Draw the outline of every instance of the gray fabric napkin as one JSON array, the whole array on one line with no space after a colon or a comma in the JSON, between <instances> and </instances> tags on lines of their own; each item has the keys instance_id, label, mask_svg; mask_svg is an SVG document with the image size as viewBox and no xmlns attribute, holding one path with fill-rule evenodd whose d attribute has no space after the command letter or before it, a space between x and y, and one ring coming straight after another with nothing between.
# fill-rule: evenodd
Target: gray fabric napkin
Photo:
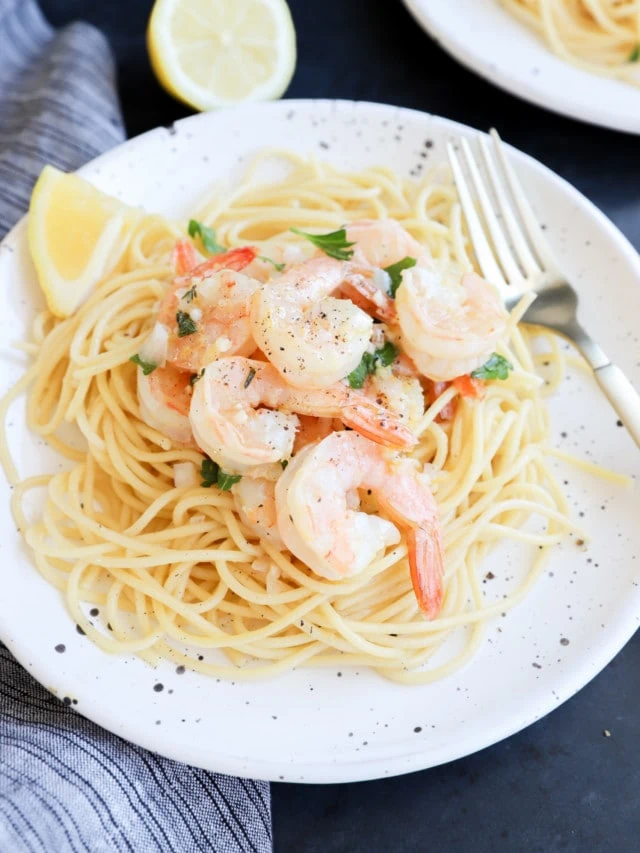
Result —
<instances>
[{"instance_id":1,"label":"gray fabric napkin","mask_svg":"<svg viewBox=\"0 0 640 853\"><path fill-rule=\"evenodd\" d=\"M0 849L1 853L88 851L178 852L205 851L266 853L272 849L269 785L265 783L213 774L156 756L103 730L54 697L33 680L0 643ZM124 139L124 131L117 100L113 58L104 36L91 26L77 22L56 34L43 18L34 0L0 0L0 239L27 209L31 190L45 162L71 171Z\"/></svg>"}]
</instances>

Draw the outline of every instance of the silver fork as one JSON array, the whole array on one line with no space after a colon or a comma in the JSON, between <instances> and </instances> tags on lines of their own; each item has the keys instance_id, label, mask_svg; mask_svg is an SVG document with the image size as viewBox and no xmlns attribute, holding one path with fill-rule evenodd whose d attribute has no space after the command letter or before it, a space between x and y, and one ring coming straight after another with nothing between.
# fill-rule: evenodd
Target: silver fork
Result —
<instances>
[{"instance_id":1,"label":"silver fork","mask_svg":"<svg viewBox=\"0 0 640 853\"><path fill-rule=\"evenodd\" d=\"M492 146L485 135L478 135L478 143L488 180L483 178L468 141L463 138L448 144L448 156L475 253L483 276L498 288L508 309L512 308L526 292L535 291L536 297L523 316L523 322L546 327L559 333L574 343L592 368L597 381L624 425L640 448L640 396L619 367L613 364L577 320L578 296L557 265L525 194L507 158L505 148L497 132L491 129ZM456 149L461 149L471 181L466 178ZM482 215L482 220L475 206L471 186L475 192ZM495 197L501 216L497 216L490 195ZM517 216L509 198L509 191L515 203Z\"/></svg>"}]
</instances>

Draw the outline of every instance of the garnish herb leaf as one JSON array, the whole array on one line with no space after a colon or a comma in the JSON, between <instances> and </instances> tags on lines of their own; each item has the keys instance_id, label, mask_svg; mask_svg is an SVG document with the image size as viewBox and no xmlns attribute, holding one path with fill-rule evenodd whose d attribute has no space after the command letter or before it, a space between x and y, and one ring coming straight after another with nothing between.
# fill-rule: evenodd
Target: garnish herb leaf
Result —
<instances>
[{"instance_id":1,"label":"garnish herb leaf","mask_svg":"<svg viewBox=\"0 0 640 853\"><path fill-rule=\"evenodd\" d=\"M507 380L510 370L513 370L513 365L504 357L496 353L494 353L485 364L475 370L470 374L472 378L487 380Z\"/></svg>"},{"instance_id":2,"label":"garnish herb leaf","mask_svg":"<svg viewBox=\"0 0 640 853\"><path fill-rule=\"evenodd\" d=\"M629 63L640 62L640 43L634 47L627 60Z\"/></svg>"},{"instance_id":3,"label":"garnish herb leaf","mask_svg":"<svg viewBox=\"0 0 640 853\"><path fill-rule=\"evenodd\" d=\"M285 268L285 264L276 262L272 259L267 256L259 255L258 259L271 264L277 271L281 272Z\"/></svg>"},{"instance_id":4,"label":"garnish herb leaf","mask_svg":"<svg viewBox=\"0 0 640 853\"><path fill-rule=\"evenodd\" d=\"M138 354L137 354L129 358L130 361L139 366L142 370L144 375L146 376L152 373L158 366L156 363L146 361L142 360Z\"/></svg>"},{"instance_id":5,"label":"garnish herb leaf","mask_svg":"<svg viewBox=\"0 0 640 853\"><path fill-rule=\"evenodd\" d=\"M202 462L201 467L201 475L202 479L201 486L207 488L211 487L212 485L216 484L219 470L219 468L217 464L207 457L205 457Z\"/></svg>"},{"instance_id":6,"label":"garnish herb leaf","mask_svg":"<svg viewBox=\"0 0 640 853\"><path fill-rule=\"evenodd\" d=\"M190 378L190 382L191 386L194 386L196 382L197 382L203 377L205 372L205 368L203 367L200 371L200 372L196 374L192 374Z\"/></svg>"},{"instance_id":7,"label":"garnish herb leaf","mask_svg":"<svg viewBox=\"0 0 640 853\"><path fill-rule=\"evenodd\" d=\"M192 302L197 296L197 289L195 284L190 289L186 291L182 298L187 302Z\"/></svg>"},{"instance_id":8,"label":"garnish herb leaf","mask_svg":"<svg viewBox=\"0 0 640 853\"><path fill-rule=\"evenodd\" d=\"M398 355L398 351L394 344L389 341L386 341L383 347L375 351L375 355L380 364L385 367L391 365Z\"/></svg>"},{"instance_id":9,"label":"garnish herb leaf","mask_svg":"<svg viewBox=\"0 0 640 853\"><path fill-rule=\"evenodd\" d=\"M188 225L188 233L192 238L199 237L206 252L210 254L220 254L226 252L226 248L221 245L217 242L215 230L192 218Z\"/></svg>"},{"instance_id":10,"label":"garnish herb leaf","mask_svg":"<svg viewBox=\"0 0 640 853\"><path fill-rule=\"evenodd\" d=\"M311 234L295 227L291 227L290 231L305 238L318 248L320 248L325 254L338 260L350 260L353 254L353 249L350 248L356 243L347 241L346 236L346 231L344 228L325 234Z\"/></svg>"},{"instance_id":11,"label":"garnish herb leaf","mask_svg":"<svg viewBox=\"0 0 640 853\"><path fill-rule=\"evenodd\" d=\"M242 475L234 475L226 473L219 469L216 484L221 491L227 491L231 489L231 487L242 479Z\"/></svg>"},{"instance_id":12,"label":"garnish herb leaf","mask_svg":"<svg viewBox=\"0 0 640 853\"><path fill-rule=\"evenodd\" d=\"M363 388L367 376L374 373L379 365L385 367L392 364L398 354L398 350L390 341L386 341L383 347L378 349L373 353L365 352L358 366L347 376L347 380L351 388L358 389Z\"/></svg>"},{"instance_id":13,"label":"garnish herb leaf","mask_svg":"<svg viewBox=\"0 0 640 853\"><path fill-rule=\"evenodd\" d=\"M209 458L205 457L202 462L201 469L201 475L202 479L201 486L207 488L215 485L220 489L227 492L233 485L241 480L243 476L229 474L225 472L213 461Z\"/></svg>"},{"instance_id":14,"label":"garnish herb leaf","mask_svg":"<svg viewBox=\"0 0 640 853\"><path fill-rule=\"evenodd\" d=\"M251 367L248 372L247 376L244 383L244 388L247 389L255 377L256 373L255 369Z\"/></svg>"},{"instance_id":15,"label":"garnish herb leaf","mask_svg":"<svg viewBox=\"0 0 640 853\"><path fill-rule=\"evenodd\" d=\"M351 388L355 389L359 389L363 388L367 376L375 370L375 357L372 353L365 352L362 357L361 361L357 367L347 376L347 380Z\"/></svg>"},{"instance_id":16,"label":"garnish herb leaf","mask_svg":"<svg viewBox=\"0 0 640 853\"><path fill-rule=\"evenodd\" d=\"M176 321L178 325L178 337L184 337L197 332L197 328L196 324L187 312L178 311L176 314Z\"/></svg>"},{"instance_id":17,"label":"garnish herb leaf","mask_svg":"<svg viewBox=\"0 0 640 853\"><path fill-rule=\"evenodd\" d=\"M280 461L281 466L283 470L288 466L289 462L288 460L284 459Z\"/></svg>"},{"instance_id":18,"label":"garnish herb leaf","mask_svg":"<svg viewBox=\"0 0 640 853\"><path fill-rule=\"evenodd\" d=\"M387 272L390 277L389 295L394 299L397 291L402 281L402 271L414 267L418 261L414 258L409 256L405 257L396 263L384 268L384 271Z\"/></svg>"}]
</instances>

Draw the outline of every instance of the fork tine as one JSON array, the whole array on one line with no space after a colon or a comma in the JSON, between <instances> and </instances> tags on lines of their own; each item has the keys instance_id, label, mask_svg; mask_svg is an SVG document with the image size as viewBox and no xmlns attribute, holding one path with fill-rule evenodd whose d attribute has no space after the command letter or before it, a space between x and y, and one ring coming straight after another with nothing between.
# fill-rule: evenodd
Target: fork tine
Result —
<instances>
[{"instance_id":1,"label":"fork tine","mask_svg":"<svg viewBox=\"0 0 640 853\"><path fill-rule=\"evenodd\" d=\"M468 142L463 138L461 144L469 172L471 176L485 221L491 237L495 251L506 278L510 285L521 288L524 284L524 279L505 237L501 226L493 209L492 204Z\"/></svg>"},{"instance_id":2,"label":"fork tine","mask_svg":"<svg viewBox=\"0 0 640 853\"><path fill-rule=\"evenodd\" d=\"M504 173L521 217L526 228L528 237L535 250L543 268L552 271L556 269L556 264L548 248L546 240L541 230L534 213L518 180L508 160L503 143L497 131L492 128L490 134Z\"/></svg>"},{"instance_id":3,"label":"fork tine","mask_svg":"<svg viewBox=\"0 0 640 853\"><path fill-rule=\"evenodd\" d=\"M503 181L498 174L494 157L491 151L486 137L483 135L478 138L485 165L493 190L494 194L498 201L499 206L513 246L520 263L527 276L532 276L541 272L541 268L532 254L521 227L516 218L504 187Z\"/></svg>"},{"instance_id":4,"label":"fork tine","mask_svg":"<svg viewBox=\"0 0 640 853\"><path fill-rule=\"evenodd\" d=\"M466 220L474 250L481 270L486 279L496 286L504 299L508 295L509 289L500 269L494 258L493 252L488 242L478 216L466 181L453 145L449 142L447 146L447 152L461 204Z\"/></svg>"}]
</instances>

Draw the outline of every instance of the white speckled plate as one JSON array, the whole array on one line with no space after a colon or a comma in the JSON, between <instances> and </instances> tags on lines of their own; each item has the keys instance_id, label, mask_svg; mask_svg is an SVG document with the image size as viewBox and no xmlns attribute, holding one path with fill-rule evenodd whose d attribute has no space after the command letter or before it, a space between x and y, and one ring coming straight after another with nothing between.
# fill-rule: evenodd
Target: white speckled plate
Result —
<instances>
[{"instance_id":1,"label":"white speckled plate","mask_svg":"<svg viewBox=\"0 0 640 853\"><path fill-rule=\"evenodd\" d=\"M9 517L7 484L0 477L1 564L0 636L29 671L57 695L76 702L78 711L119 735L172 758L214 770L274 780L317 782L362 780L421 769L460 757L500 740L546 714L595 676L631 636L638 622L640 591L636 583L640 505L637 494L560 466L573 509L594 536L587 552L571 541L555 553L549 569L522 605L490 625L480 652L464 670L432 686L408 688L394 685L365 670L323 671L301 669L264 683L224 683L163 664L154 670L135 658L108 656L77 632L58 594L36 572ZM315 153L345 168L387 163L409 175L443 159L445 142L451 134L472 133L468 128L417 112L361 102L285 101L185 119L170 129L160 128L115 149L81 170L95 185L128 201L168 215L185 215L195 207L205 186L223 175L232 179L259 146L287 146L301 153ZM640 372L637 318L640 314L640 263L635 252L613 225L579 193L534 160L514 152L514 161L562 263L581 291L583 320L639 387ZM627 473L640 473L640 455L589 378L572 374L551 406L557 444ZM1 382L3 391L20 375L23 359L8 346L26 335L28 323L40 301L27 251L25 222L19 223L0 248L0 300ZM11 410L9 436L24 475L58 464L25 429L22 402ZM517 569L518 554L499 550L487 565L495 574L490 593L500 594L508 577Z\"/></svg>"},{"instance_id":2,"label":"white speckled plate","mask_svg":"<svg viewBox=\"0 0 640 853\"><path fill-rule=\"evenodd\" d=\"M406 6L425 30L446 50L460 62L498 86L524 99L561 114L613 129L640 134L640 89L629 84L593 74L569 64L551 52L541 38L504 9L498 0L456 0L452 3L441 0L404 0Z\"/></svg>"}]
</instances>

